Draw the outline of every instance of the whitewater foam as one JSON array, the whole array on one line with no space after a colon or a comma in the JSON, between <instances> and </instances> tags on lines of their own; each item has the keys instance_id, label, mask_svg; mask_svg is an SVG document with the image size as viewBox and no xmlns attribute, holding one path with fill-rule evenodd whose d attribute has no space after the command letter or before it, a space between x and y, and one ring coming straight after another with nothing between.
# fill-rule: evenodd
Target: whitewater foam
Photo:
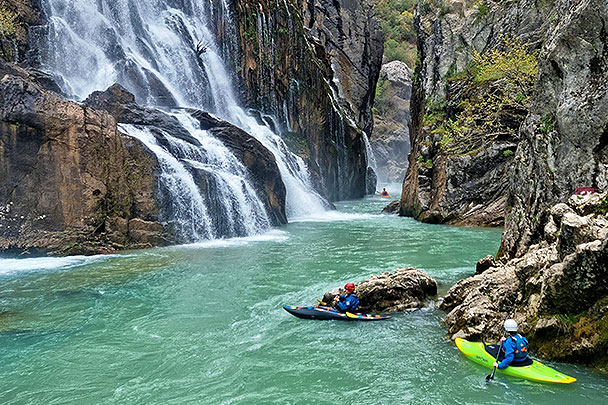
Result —
<instances>
[{"instance_id":1,"label":"whitewater foam","mask_svg":"<svg viewBox=\"0 0 608 405\"><path fill-rule=\"evenodd\" d=\"M209 240L186 244L168 247L162 249L196 249L219 248L223 248L244 246L252 243L267 242L285 242L289 237L287 232L274 229L265 233L251 236Z\"/></svg>"},{"instance_id":2,"label":"whitewater foam","mask_svg":"<svg viewBox=\"0 0 608 405\"><path fill-rule=\"evenodd\" d=\"M17 273L23 273L47 271L60 270L82 266L120 256L121 255L98 255L96 256L81 256L57 257L49 257L10 259L0 259L0 276L13 275Z\"/></svg>"}]
</instances>

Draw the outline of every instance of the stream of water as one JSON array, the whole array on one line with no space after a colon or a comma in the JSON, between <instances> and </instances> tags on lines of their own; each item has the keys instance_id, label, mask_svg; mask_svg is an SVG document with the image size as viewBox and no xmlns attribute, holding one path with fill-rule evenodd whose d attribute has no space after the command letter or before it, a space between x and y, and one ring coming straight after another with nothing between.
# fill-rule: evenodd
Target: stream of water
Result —
<instances>
[{"instance_id":1,"label":"stream of water","mask_svg":"<svg viewBox=\"0 0 608 405\"><path fill-rule=\"evenodd\" d=\"M445 336L441 310L432 309L396 314L392 320L369 323L301 320L288 314L280 306L314 303L328 289L400 267L416 266L438 280L442 294L455 282L471 274L477 259L498 250L500 230L472 229L422 224L409 219L377 214L387 201L377 197L338 203L338 212L311 220L296 222L261 235L95 257L0 259L0 404L78 404L101 403L142 404L196 403L205 404L398 404L484 404L517 403L538 404L607 403L608 377L587 368L569 364L547 363L579 380L568 386L533 383L502 375L486 386L484 377L489 371L467 360Z\"/></svg>"}]
</instances>

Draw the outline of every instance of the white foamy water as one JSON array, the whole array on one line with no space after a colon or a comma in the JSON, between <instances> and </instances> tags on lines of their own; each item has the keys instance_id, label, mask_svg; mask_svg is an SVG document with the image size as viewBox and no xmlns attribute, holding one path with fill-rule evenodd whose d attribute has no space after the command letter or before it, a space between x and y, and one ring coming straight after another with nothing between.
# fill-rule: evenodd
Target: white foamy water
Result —
<instances>
[{"instance_id":1,"label":"white foamy water","mask_svg":"<svg viewBox=\"0 0 608 405\"><path fill-rule=\"evenodd\" d=\"M66 269L82 266L101 261L106 260L112 257L119 257L119 255L99 255L95 256L71 256L59 258L60 257L50 257L7 259L0 258L0 275L11 275L21 273L47 271Z\"/></svg>"},{"instance_id":2,"label":"white foamy water","mask_svg":"<svg viewBox=\"0 0 608 405\"><path fill-rule=\"evenodd\" d=\"M255 243L264 242L276 242L278 243L283 242L289 239L289 235L287 232L278 230L272 230L266 233L247 237L240 237L223 239L219 239L197 242L189 244L174 246L167 249L183 248L187 249L224 248L243 246Z\"/></svg>"},{"instance_id":3,"label":"white foamy water","mask_svg":"<svg viewBox=\"0 0 608 405\"><path fill-rule=\"evenodd\" d=\"M299 222L325 222L348 221L352 221L372 219L383 216L379 214L371 214L349 213L334 211L327 211L312 215L294 218L295 219L289 221L294 223Z\"/></svg>"}]
</instances>

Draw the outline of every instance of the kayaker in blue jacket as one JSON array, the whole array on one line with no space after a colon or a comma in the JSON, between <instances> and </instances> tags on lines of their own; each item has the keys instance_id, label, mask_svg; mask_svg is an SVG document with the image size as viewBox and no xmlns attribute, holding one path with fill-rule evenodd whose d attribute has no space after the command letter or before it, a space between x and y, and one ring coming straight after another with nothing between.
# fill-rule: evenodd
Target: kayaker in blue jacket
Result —
<instances>
[{"instance_id":1,"label":"kayaker in blue jacket","mask_svg":"<svg viewBox=\"0 0 608 405\"><path fill-rule=\"evenodd\" d=\"M511 319L507 319L504 324L505 336L501 337L502 347L502 351L504 354L504 358L499 362L494 362L494 367L498 367L499 369L503 369L511 365L511 366L524 365L523 363L529 362L528 357L528 340L517 332L518 326L515 320Z\"/></svg>"},{"instance_id":2,"label":"kayaker in blue jacket","mask_svg":"<svg viewBox=\"0 0 608 405\"><path fill-rule=\"evenodd\" d=\"M354 283L347 283L344 287L348 294L342 295L336 295L334 299L334 307L342 312L354 312L359 305L359 300L355 292L355 287Z\"/></svg>"}]
</instances>

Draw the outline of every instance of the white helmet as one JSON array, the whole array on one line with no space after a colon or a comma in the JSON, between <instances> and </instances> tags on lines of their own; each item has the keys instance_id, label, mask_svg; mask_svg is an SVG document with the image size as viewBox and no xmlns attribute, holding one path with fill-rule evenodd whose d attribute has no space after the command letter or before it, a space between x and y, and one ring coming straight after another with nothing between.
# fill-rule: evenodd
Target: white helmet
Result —
<instances>
[{"instance_id":1,"label":"white helmet","mask_svg":"<svg viewBox=\"0 0 608 405\"><path fill-rule=\"evenodd\" d=\"M504 330L507 332L517 332L518 326L515 320L511 319L507 319L504 324Z\"/></svg>"}]
</instances>

